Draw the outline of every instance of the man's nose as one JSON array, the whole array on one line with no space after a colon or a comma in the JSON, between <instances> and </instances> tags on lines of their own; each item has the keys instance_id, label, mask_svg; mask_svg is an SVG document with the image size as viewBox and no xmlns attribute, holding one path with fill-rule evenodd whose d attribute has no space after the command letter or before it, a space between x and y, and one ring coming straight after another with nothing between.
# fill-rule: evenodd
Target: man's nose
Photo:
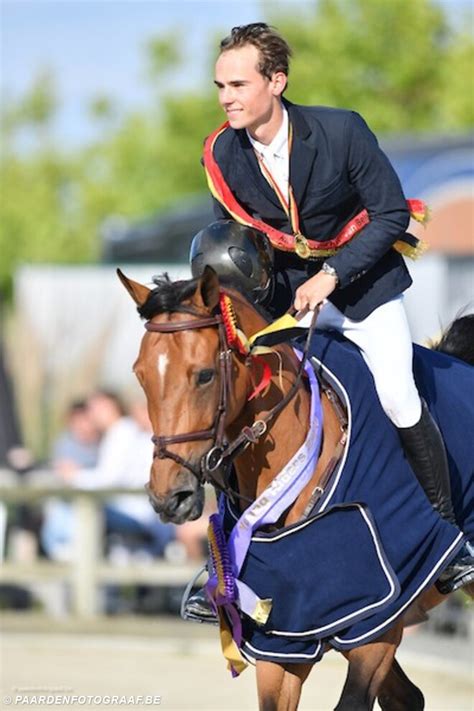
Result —
<instances>
[{"instance_id":1,"label":"man's nose","mask_svg":"<svg viewBox=\"0 0 474 711\"><path fill-rule=\"evenodd\" d=\"M232 87L224 87L221 89L220 96L220 100L222 105L225 106L229 105L233 102L234 98L234 94L233 89Z\"/></svg>"}]
</instances>

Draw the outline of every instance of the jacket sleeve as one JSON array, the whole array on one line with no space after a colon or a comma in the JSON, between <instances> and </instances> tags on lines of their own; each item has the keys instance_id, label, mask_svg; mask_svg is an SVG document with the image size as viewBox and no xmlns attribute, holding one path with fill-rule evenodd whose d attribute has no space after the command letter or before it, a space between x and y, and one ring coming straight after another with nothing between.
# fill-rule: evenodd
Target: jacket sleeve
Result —
<instances>
[{"instance_id":1,"label":"jacket sleeve","mask_svg":"<svg viewBox=\"0 0 474 711\"><path fill-rule=\"evenodd\" d=\"M335 255L326 260L336 271L342 288L357 280L381 258L407 229L410 218L404 195L398 178L387 157L379 147L376 138L360 115L354 112L350 112L345 128L345 139L347 146L347 169L350 182L359 194L361 203L369 212L370 223Z\"/></svg>"}]
</instances>

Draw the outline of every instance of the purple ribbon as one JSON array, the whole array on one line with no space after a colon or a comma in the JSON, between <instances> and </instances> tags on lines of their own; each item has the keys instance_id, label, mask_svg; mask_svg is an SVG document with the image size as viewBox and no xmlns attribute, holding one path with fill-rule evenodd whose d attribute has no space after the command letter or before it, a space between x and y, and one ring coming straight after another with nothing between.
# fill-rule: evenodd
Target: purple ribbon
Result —
<instances>
[{"instance_id":1,"label":"purple ribbon","mask_svg":"<svg viewBox=\"0 0 474 711\"><path fill-rule=\"evenodd\" d=\"M312 365L306 362L305 371L308 377L311 391L310 426L306 440L288 463L256 500L249 506L236 523L227 542L227 547L231 563L234 582L232 595L223 596L217 593L217 578L214 571L210 576L205 590L215 610L220 606L224 608L228 616L234 640L240 649L242 638L242 631L240 617L236 607L236 602L241 610L252 617L259 600L258 596L244 583L238 579L240 572L248 551L253 533L257 528L276 522L284 511L288 509L311 479L319 456L322 436L322 409L318 384ZM223 523L222 496L219 517ZM302 356L296 351L299 358Z\"/></svg>"}]
</instances>

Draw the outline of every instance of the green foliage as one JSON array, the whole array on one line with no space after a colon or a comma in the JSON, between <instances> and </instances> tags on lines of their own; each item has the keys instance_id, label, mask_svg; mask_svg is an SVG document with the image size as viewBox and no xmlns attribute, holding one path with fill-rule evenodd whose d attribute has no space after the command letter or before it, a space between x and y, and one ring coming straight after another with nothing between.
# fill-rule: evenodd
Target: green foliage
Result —
<instances>
[{"instance_id":1,"label":"green foliage","mask_svg":"<svg viewBox=\"0 0 474 711\"><path fill-rule=\"evenodd\" d=\"M166 93L182 62L180 48L186 45L175 31L166 37L152 38L146 46L145 67L153 94L161 100L146 111L119 116L116 102L105 94L92 99L87 108L103 136L91 145L68 154L59 150L52 139L51 126L59 104L53 76L48 72L41 73L23 98L5 107L2 117L3 154L0 213L0 288L8 287L14 267L21 261L73 262L97 259L99 226L111 214L137 220L206 188L200 160L203 138L224 119L214 90L198 90L172 94ZM266 4L268 19L287 38L294 51L287 97L295 102L349 107L360 111L377 133L447 132L469 129L474 124L473 79L474 43L461 22L458 30L448 23L443 10L432 0L322 0L298 17L296 13L276 14L273 3ZM17 150L18 140L27 131L35 149L28 152ZM217 38L212 38L213 57L217 46Z\"/></svg>"},{"instance_id":2,"label":"green foliage","mask_svg":"<svg viewBox=\"0 0 474 711\"><path fill-rule=\"evenodd\" d=\"M180 50L181 42L179 33L175 31L170 33L165 37L155 37L148 41L146 45L146 49L148 64L148 74L152 80L160 80L165 72L178 68L182 58Z\"/></svg>"},{"instance_id":3,"label":"green foliage","mask_svg":"<svg viewBox=\"0 0 474 711\"><path fill-rule=\"evenodd\" d=\"M391 0L385 3L378 0L359 0L349 3L345 0L322 0L315 7L313 19L307 23L276 21L295 50L291 73L289 96L297 102L353 108L359 111L377 132L411 132L423 130L444 130L439 121L437 102L443 82L443 67L449 55L449 30L441 9L427 0Z\"/></svg>"},{"instance_id":4,"label":"green foliage","mask_svg":"<svg viewBox=\"0 0 474 711\"><path fill-rule=\"evenodd\" d=\"M19 128L32 127L36 129L43 129L48 127L58 107L58 103L54 78L52 72L48 70L42 70L33 81L31 86L22 99L13 106L6 109L3 114L3 129L10 133Z\"/></svg>"},{"instance_id":5,"label":"green foliage","mask_svg":"<svg viewBox=\"0 0 474 711\"><path fill-rule=\"evenodd\" d=\"M91 115L94 119L106 121L113 119L116 114L116 107L114 102L108 96L101 94L94 97L90 102L88 107Z\"/></svg>"}]
</instances>

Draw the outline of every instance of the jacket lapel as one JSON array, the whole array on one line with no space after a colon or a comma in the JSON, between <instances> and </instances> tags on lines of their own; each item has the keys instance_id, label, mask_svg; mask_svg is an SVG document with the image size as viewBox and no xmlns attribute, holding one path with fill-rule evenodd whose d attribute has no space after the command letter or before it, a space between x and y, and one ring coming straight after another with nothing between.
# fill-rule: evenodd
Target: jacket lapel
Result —
<instances>
[{"instance_id":1,"label":"jacket lapel","mask_svg":"<svg viewBox=\"0 0 474 711\"><path fill-rule=\"evenodd\" d=\"M281 207L277 196L275 192L263 175L260 168L255 152L249 140L245 130L238 130L236 132L240 148L244 156L245 166L245 174L250 176L255 185L256 189L261 193L271 202L276 206Z\"/></svg>"},{"instance_id":2,"label":"jacket lapel","mask_svg":"<svg viewBox=\"0 0 474 711\"><path fill-rule=\"evenodd\" d=\"M297 205L300 206L318 151L316 145L315 137L312 132L303 115L293 103L283 100L289 114L289 119L293 127L293 144L291 152L290 161L289 179L294 193Z\"/></svg>"}]
</instances>

